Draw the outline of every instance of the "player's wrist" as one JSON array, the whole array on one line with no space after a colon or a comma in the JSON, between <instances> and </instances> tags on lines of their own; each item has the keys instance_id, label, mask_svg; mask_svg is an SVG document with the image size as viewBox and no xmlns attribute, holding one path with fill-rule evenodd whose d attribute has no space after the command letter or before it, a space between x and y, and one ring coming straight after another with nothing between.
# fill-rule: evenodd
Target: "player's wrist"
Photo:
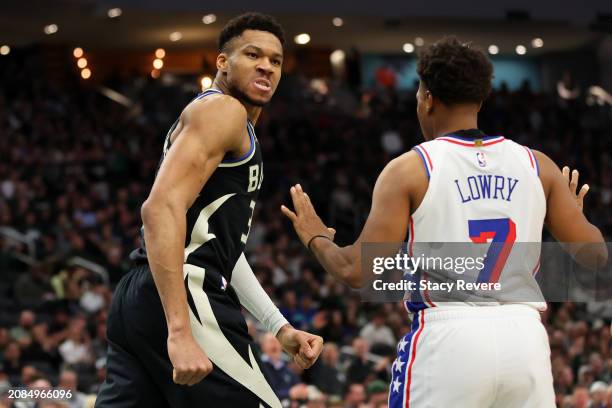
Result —
<instances>
[{"instance_id":1,"label":"player's wrist","mask_svg":"<svg viewBox=\"0 0 612 408\"><path fill-rule=\"evenodd\" d=\"M282 338L288 333L292 330L294 330L293 326L291 324L287 323L280 328L276 334L276 338L282 343Z\"/></svg>"}]
</instances>

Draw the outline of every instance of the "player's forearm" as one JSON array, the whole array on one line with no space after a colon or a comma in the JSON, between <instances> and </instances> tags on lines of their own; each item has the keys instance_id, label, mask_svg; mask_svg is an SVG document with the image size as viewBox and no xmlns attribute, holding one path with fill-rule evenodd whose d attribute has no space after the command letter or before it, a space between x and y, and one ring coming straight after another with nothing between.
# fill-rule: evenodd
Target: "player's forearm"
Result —
<instances>
[{"instance_id":1,"label":"player's forearm","mask_svg":"<svg viewBox=\"0 0 612 408\"><path fill-rule=\"evenodd\" d=\"M147 204L143 205L142 215L147 256L152 273L163 307L168 327L169 334L176 334L190 330L187 298L183 278L183 264L186 223L185 213L166 204Z\"/></svg>"},{"instance_id":2,"label":"player's forearm","mask_svg":"<svg viewBox=\"0 0 612 408\"><path fill-rule=\"evenodd\" d=\"M282 327L289 323L283 316L274 304L257 279L248 263L244 254L241 254L232 272L231 284L236 292L240 302L265 328L276 336Z\"/></svg>"},{"instance_id":3,"label":"player's forearm","mask_svg":"<svg viewBox=\"0 0 612 408\"><path fill-rule=\"evenodd\" d=\"M312 241L310 247L315 256L324 269L337 279L342 282L353 288L360 288L365 284L360 269L360 256L359 252L355 250L355 246L351 245L344 247L340 247L328 239L321 238L317 238Z\"/></svg>"}]
</instances>

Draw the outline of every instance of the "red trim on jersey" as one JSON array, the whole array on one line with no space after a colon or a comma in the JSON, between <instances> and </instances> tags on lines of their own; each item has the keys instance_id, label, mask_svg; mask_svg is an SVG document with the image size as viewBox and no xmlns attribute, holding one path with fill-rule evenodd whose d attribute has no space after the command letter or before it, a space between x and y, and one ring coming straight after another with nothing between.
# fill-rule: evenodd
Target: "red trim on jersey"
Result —
<instances>
[{"instance_id":1,"label":"red trim on jersey","mask_svg":"<svg viewBox=\"0 0 612 408\"><path fill-rule=\"evenodd\" d=\"M532 155L529 149L525 146L523 146L527 152L528 155L530 160L531 166L531 167L535 169L534 161L532 157Z\"/></svg>"},{"instance_id":2,"label":"red trim on jersey","mask_svg":"<svg viewBox=\"0 0 612 408\"><path fill-rule=\"evenodd\" d=\"M425 301L430 304L428 305L431 307L436 307L435 303L430 299L428 288L426 287L425 291L424 289L424 293ZM425 273L424 271L424 278L426 281L428 280L426 271Z\"/></svg>"},{"instance_id":3,"label":"red trim on jersey","mask_svg":"<svg viewBox=\"0 0 612 408\"><path fill-rule=\"evenodd\" d=\"M429 164L430 170L434 171L433 170L433 165L430 157L427 151L422 145L417 145L419 146L414 146L421 149L422 149L426 156Z\"/></svg>"},{"instance_id":4,"label":"red trim on jersey","mask_svg":"<svg viewBox=\"0 0 612 408\"><path fill-rule=\"evenodd\" d=\"M421 314L420 319L420 326L415 336L414 341L413 350L411 354L412 359L411 360L407 370L407 379L405 389L406 387L405 402L405 408L410 408L410 392L411 380L412 368L414 361L416 357L417 347L418 340L422 331L424 327L424 316L425 312L424 310L419 313Z\"/></svg>"},{"instance_id":5,"label":"red trim on jersey","mask_svg":"<svg viewBox=\"0 0 612 408\"><path fill-rule=\"evenodd\" d=\"M502 271L506 263L508 257L512 249L514 242L516 239L516 226L514 222L510 219L508 219L509 223L509 232L496 263L494 267L490 277L489 282L498 282Z\"/></svg>"},{"instance_id":6,"label":"red trim on jersey","mask_svg":"<svg viewBox=\"0 0 612 408\"><path fill-rule=\"evenodd\" d=\"M492 231L488 231L490 232L481 232L479 236L477 237L471 237L469 238L473 241L472 242L481 244L489 242L488 241L488 239L493 239L495 236L496 232Z\"/></svg>"},{"instance_id":7,"label":"red trim on jersey","mask_svg":"<svg viewBox=\"0 0 612 408\"><path fill-rule=\"evenodd\" d=\"M539 270L540 269L541 261L541 255L538 259L538 261L532 272L532 276L535 276Z\"/></svg>"},{"instance_id":8,"label":"red trim on jersey","mask_svg":"<svg viewBox=\"0 0 612 408\"><path fill-rule=\"evenodd\" d=\"M484 147L496 144L504 141L506 139L503 137L500 139L488 141L478 145L474 142L469 142L461 141L447 137L439 137L433 140L437 140L444 141L463 146L468 147Z\"/></svg>"}]
</instances>

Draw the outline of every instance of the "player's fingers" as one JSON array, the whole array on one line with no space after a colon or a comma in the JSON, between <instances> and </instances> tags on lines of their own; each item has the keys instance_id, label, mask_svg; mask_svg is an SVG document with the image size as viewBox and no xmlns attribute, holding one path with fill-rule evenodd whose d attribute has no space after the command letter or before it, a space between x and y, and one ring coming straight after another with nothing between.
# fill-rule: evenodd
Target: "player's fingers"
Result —
<instances>
[{"instance_id":1,"label":"player's fingers","mask_svg":"<svg viewBox=\"0 0 612 408\"><path fill-rule=\"evenodd\" d=\"M303 197L303 192L298 191L297 186L293 186L290 188L290 192L292 199L293 203L296 214L302 214L304 207Z\"/></svg>"},{"instance_id":2,"label":"player's fingers","mask_svg":"<svg viewBox=\"0 0 612 408\"><path fill-rule=\"evenodd\" d=\"M588 192L590 187L588 186L590 185L586 184L582 186L577 197L578 205L582 210L583 206L584 198Z\"/></svg>"},{"instance_id":3,"label":"player's fingers","mask_svg":"<svg viewBox=\"0 0 612 408\"><path fill-rule=\"evenodd\" d=\"M569 184L569 180L570 170L568 166L564 166L562 169L562 174L564 178L565 179L567 184Z\"/></svg>"},{"instance_id":4,"label":"player's fingers","mask_svg":"<svg viewBox=\"0 0 612 408\"><path fill-rule=\"evenodd\" d=\"M179 369L174 368L173 371L173 380L176 384L185 385L189 379L190 378L186 371Z\"/></svg>"},{"instance_id":5,"label":"player's fingers","mask_svg":"<svg viewBox=\"0 0 612 408\"><path fill-rule=\"evenodd\" d=\"M332 240L334 239L336 232L337 231L333 228L329 227L327 229L328 231L331 235Z\"/></svg>"},{"instance_id":6,"label":"player's fingers","mask_svg":"<svg viewBox=\"0 0 612 408\"><path fill-rule=\"evenodd\" d=\"M303 356L302 356L298 353L294 358L294 360L299 367L303 369L309 368L309 364L308 363L304 358Z\"/></svg>"},{"instance_id":7,"label":"player's fingers","mask_svg":"<svg viewBox=\"0 0 612 408\"><path fill-rule=\"evenodd\" d=\"M297 219L297 215L292 211L290 209L283 205L281 205L281 211L293 222L295 222Z\"/></svg>"},{"instance_id":8,"label":"player's fingers","mask_svg":"<svg viewBox=\"0 0 612 408\"><path fill-rule=\"evenodd\" d=\"M571 174L570 186L570 190L573 195L576 195L576 191L578 183L579 172L577 170L573 170Z\"/></svg>"},{"instance_id":9,"label":"player's fingers","mask_svg":"<svg viewBox=\"0 0 612 408\"><path fill-rule=\"evenodd\" d=\"M323 346L323 338L319 336L315 336L315 337L309 340L309 343L313 352L313 357L316 361L317 356L318 357L322 350Z\"/></svg>"}]
</instances>

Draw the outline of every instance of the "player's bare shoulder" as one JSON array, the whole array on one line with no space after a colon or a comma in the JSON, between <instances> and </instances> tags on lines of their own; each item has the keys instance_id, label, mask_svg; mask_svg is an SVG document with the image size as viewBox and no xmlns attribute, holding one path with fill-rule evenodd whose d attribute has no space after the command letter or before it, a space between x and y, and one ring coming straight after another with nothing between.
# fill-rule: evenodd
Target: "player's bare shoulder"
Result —
<instances>
[{"instance_id":1,"label":"player's bare shoulder","mask_svg":"<svg viewBox=\"0 0 612 408\"><path fill-rule=\"evenodd\" d=\"M233 150L240 145L243 135L246 130L247 116L246 109L242 103L232 96L221 94L216 94L202 98L196 99L186 106L181 114L178 128L180 128L181 133L186 133L190 134L194 137L207 139L207 143L214 143L222 146L225 151Z\"/></svg>"}]
</instances>

